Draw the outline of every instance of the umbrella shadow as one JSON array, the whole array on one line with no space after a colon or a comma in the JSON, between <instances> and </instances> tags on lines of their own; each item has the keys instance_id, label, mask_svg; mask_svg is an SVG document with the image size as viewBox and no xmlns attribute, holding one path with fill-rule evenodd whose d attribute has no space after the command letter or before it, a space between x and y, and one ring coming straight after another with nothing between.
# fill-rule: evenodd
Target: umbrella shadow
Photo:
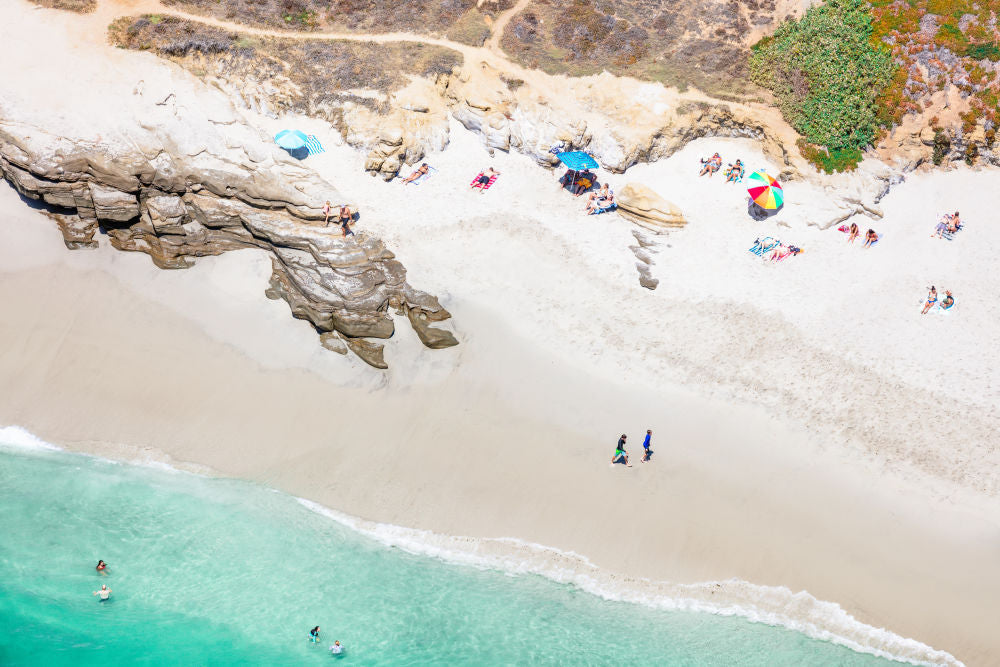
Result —
<instances>
[{"instance_id":1,"label":"umbrella shadow","mask_svg":"<svg viewBox=\"0 0 1000 667\"><path fill-rule=\"evenodd\" d=\"M775 209L771 210L765 209L748 197L748 208L747 210L750 217L757 221L763 221L775 215L783 209L783 204Z\"/></svg>"},{"instance_id":2,"label":"umbrella shadow","mask_svg":"<svg viewBox=\"0 0 1000 667\"><path fill-rule=\"evenodd\" d=\"M303 146L298 148L292 149L284 148L285 151L295 159L302 160L309 156L309 152L307 146Z\"/></svg>"}]
</instances>

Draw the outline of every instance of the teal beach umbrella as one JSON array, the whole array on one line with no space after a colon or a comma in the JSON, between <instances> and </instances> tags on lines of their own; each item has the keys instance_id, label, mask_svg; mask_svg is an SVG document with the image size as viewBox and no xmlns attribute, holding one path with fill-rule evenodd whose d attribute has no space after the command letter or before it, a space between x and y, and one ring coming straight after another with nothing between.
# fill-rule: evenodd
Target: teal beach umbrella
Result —
<instances>
[{"instance_id":1,"label":"teal beach umbrella","mask_svg":"<svg viewBox=\"0 0 1000 667\"><path fill-rule=\"evenodd\" d=\"M306 146L307 142L307 136L302 132L298 130L283 130L275 135L274 140L277 145L286 150L293 150L300 149Z\"/></svg>"}]
</instances>

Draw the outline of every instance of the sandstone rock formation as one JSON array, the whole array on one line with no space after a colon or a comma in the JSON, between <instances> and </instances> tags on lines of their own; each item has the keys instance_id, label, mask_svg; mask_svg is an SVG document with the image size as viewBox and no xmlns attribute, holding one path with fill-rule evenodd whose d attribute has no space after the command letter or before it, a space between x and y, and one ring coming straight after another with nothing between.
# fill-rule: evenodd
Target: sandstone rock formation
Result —
<instances>
[{"instance_id":1,"label":"sandstone rock formation","mask_svg":"<svg viewBox=\"0 0 1000 667\"><path fill-rule=\"evenodd\" d=\"M414 289L405 281L405 269L381 241L363 232L344 238L338 227L323 228L322 201L344 201L330 184L248 137L246 145L215 152L149 136L131 148L64 139L24 123L0 120L0 173L25 197L41 200L59 210L54 215L69 248L92 246L97 230L103 230L117 249L147 253L161 268L186 268L194 258L241 248L259 248L272 254L273 270L268 296L286 299L295 317L308 320L322 333L333 334L368 364L385 369L382 346L367 339L388 339L395 331L389 308L404 310L425 344L437 348L458 344L450 333L427 325L451 317L433 296ZM341 352L328 334L322 344Z\"/></svg>"},{"instance_id":2,"label":"sandstone rock formation","mask_svg":"<svg viewBox=\"0 0 1000 667\"><path fill-rule=\"evenodd\" d=\"M620 214L627 219L651 231L658 233L664 233L670 230L684 227L688 223L679 208L659 195L650 188L642 184L636 183L629 183L620 190L617 196Z\"/></svg>"}]
</instances>

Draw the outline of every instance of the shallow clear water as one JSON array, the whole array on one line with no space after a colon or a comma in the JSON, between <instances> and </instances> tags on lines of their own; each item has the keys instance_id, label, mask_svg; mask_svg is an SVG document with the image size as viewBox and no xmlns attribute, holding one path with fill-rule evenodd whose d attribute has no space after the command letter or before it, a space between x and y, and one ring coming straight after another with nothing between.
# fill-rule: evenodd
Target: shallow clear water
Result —
<instances>
[{"instance_id":1,"label":"shallow clear water","mask_svg":"<svg viewBox=\"0 0 1000 667\"><path fill-rule=\"evenodd\" d=\"M784 629L708 614L662 611L602 599L536 576L514 576L451 564L385 547L303 507L293 498L246 482L208 479L59 452L0 448L0 567L0 665L171 664L308 664L405 665L429 664L718 665L867 665L891 663ZM104 582L113 589L112 601L102 604L91 594ZM336 659L325 650L337 638L346 645L346 654ZM309 644L306 633L315 625L321 625L322 644ZM100 557L109 563L110 576L100 576L93 568Z\"/></svg>"}]
</instances>

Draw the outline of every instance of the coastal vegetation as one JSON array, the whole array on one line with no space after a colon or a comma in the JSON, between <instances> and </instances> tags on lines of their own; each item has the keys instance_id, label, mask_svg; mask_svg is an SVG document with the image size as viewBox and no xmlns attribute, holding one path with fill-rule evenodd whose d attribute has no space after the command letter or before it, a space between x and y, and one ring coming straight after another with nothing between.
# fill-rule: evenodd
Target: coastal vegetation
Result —
<instances>
[{"instance_id":1,"label":"coastal vegetation","mask_svg":"<svg viewBox=\"0 0 1000 667\"><path fill-rule=\"evenodd\" d=\"M396 0L389 2L382 0L257 0L251 3L244 0L163 0L163 5L254 26L302 31L336 30L379 33L398 31L409 31L441 35L448 33L450 38L465 43L482 43L489 31L485 16L491 18L512 6L514 0L498 0L480 3L475 0L450 0L446 2L435 2L431 0Z\"/></svg>"},{"instance_id":2,"label":"coastal vegetation","mask_svg":"<svg viewBox=\"0 0 1000 667\"><path fill-rule=\"evenodd\" d=\"M500 43L506 54L524 66L555 74L582 76L608 71L614 74L661 82L682 89L692 86L722 99L741 99L754 90L747 77L748 35L752 30L776 21L774 0L678 3L667 0L623 0L614 4L595 0L538 0L511 19L505 30Z\"/></svg>"},{"instance_id":3,"label":"coastal vegetation","mask_svg":"<svg viewBox=\"0 0 1000 667\"><path fill-rule=\"evenodd\" d=\"M44 7L70 11L78 13L88 13L94 11L97 6L97 0L29 0L35 4Z\"/></svg>"},{"instance_id":4,"label":"coastal vegetation","mask_svg":"<svg viewBox=\"0 0 1000 667\"><path fill-rule=\"evenodd\" d=\"M283 77L293 83L291 105L305 112L328 101L349 99L378 113L385 110L379 99L364 92L388 93L406 86L411 75L435 79L440 74L449 73L462 62L461 53L442 47L396 43L380 44L341 40L299 40L268 37L253 37L168 15L146 15L117 19L109 28L109 41L120 48L150 51L178 62L196 74L203 75L210 70L247 74L258 80Z\"/></svg>"},{"instance_id":5,"label":"coastal vegetation","mask_svg":"<svg viewBox=\"0 0 1000 667\"><path fill-rule=\"evenodd\" d=\"M870 7L865 0L831 0L808 10L799 20L786 22L773 34L754 45L750 62L750 70L753 81L773 92L784 116L805 140L804 156L826 171L851 169L861 160L861 151L876 140L885 121L879 112L879 98L893 83L896 69L890 51L872 38L873 31Z\"/></svg>"},{"instance_id":6,"label":"coastal vegetation","mask_svg":"<svg viewBox=\"0 0 1000 667\"><path fill-rule=\"evenodd\" d=\"M951 87L955 88L965 103L960 119L962 132L969 135L980 121L986 131L993 131L1000 120L998 104L1000 49L1000 34L997 30L997 18L1000 13L1000 0L872 0L874 37L889 47L894 58L901 66L901 72L885 105L887 113L897 123L905 113L921 113L933 106L932 96Z\"/></svg>"}]
</instances>

